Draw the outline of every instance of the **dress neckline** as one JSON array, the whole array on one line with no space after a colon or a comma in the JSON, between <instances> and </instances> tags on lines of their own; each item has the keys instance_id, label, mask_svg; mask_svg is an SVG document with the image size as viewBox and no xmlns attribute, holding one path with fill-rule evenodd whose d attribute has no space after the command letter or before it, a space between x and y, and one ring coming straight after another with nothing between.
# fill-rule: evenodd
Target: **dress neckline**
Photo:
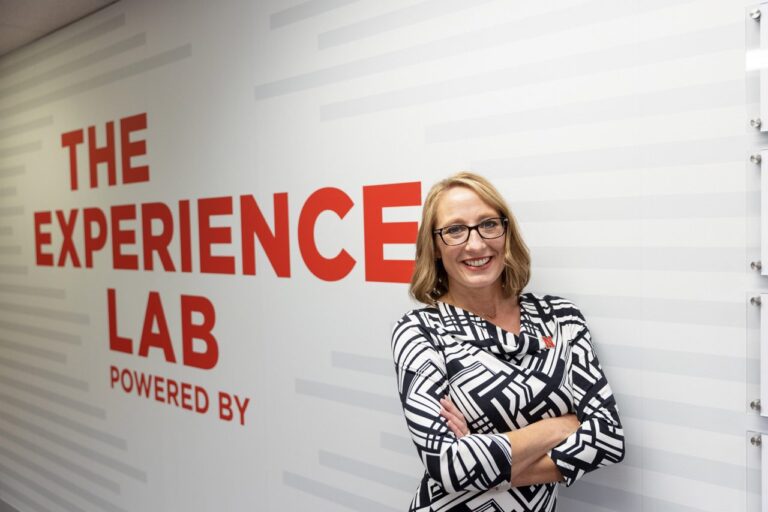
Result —
<instances>
[{"instance_id":1,"label":"dress neckline","mask_svg":"<svg viewBox=\"0 0 768 512\"><path fill-rule=\"evenodd\" d=\"M520 333L515 333L501 327L491 320L484 317L464 308L438 299L437 302L442 305L441 314L450 310L450 309L454 309L459 315L463 315L473 320L474 323L484 326L488 330L496 329L508 336L512 336L516 338L520 337L524 330L523 324L524 322L524 316L528 316L526 309L521 305L524 299L522 295L517 298L518 302L517 304L520 310Z\"/></svg>"},{"instance_id":2,"label":"dress neckline","mask_svg":"<svg viewBox=\"0 0 768 512\"><path fill-rule=\"evenodd\" d=\"M520 307L520 333L518 334L508 331L476 314L457 306L438 300L437 305L444 329L457 341L470 344L499 355L511 356L538 351L543 347L543 342L535 326L531 324L529 313L523 305L530 299L524 295L520 295L517 302Z\"/></svg>"}]
</instances>

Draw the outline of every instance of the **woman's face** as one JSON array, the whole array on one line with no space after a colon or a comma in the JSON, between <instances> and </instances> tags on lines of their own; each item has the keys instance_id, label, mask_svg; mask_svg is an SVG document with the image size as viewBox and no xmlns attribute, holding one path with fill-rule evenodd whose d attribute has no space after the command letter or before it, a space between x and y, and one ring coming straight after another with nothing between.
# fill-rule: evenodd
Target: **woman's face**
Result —
<instances>
[{"instance_id":1,"label":"woman's face","mask_svg":"<svg viewBox=\"0 0 768 512\"><path fill-rule=\"evenodd\" d=\"M493 239L483 239L476 230L471 230L468 241L459 245L446 245L439 236L435 234L436 254L441 258L448 277L450 290L465 289L475 291L484 288L490 288L499 284L501 274L504 270L504 252L506 236ZM486 219L500 217L499 212L485 202L473 191L469 188L458 186L444 191L441 195L436 208L436 229L456 224L474 226Z\"/></svg>"}]
</instances>

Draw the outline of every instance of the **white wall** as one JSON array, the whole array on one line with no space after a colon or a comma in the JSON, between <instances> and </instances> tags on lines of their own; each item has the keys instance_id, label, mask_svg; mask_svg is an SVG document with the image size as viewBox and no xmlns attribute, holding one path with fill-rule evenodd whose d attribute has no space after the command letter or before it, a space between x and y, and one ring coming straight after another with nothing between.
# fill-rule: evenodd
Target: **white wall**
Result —
<instances>
[{"instance_id":1,"label":"white wall","mask_svg":"<svg viewBox=\"0 0 768 512\"><path fill-rule=\"evenodd\" d=\"M746 6L753 3L729 0L437 0L179 1L122 1L0 60L0 499L19 510L405 510L422 472L399 411L389 348L390 326L410 305L406 285L367 279L363 186L417 182L422 197L435 179L468 168L492 178L510 201L533 253L534 273L529 289L572 298L585 312L624 421L629 453L621 465L594 473L561 494L562 511L694 512L759 510L759 466L747 432L768 427L748 406L758 391L757 315L746 299L766 286L748 265L759 256L758 171L744 162L759 143L746 123L755 101L744 70ZM35 255L34 212L79 209L74 238L82 259L82 208L162 202L172 210L175 256L180 243L178 200L192 203L192 272L114 270L109 242L94 257L93 269L39 265ZM85 143L78 147L80 189L70 190L68 156L61 134L95 125L100 142L107 122L146 112L148 127L133 136L147 141L147 153L133 163L150 165L149 182L89 189ZM243 425L221 420L213 409L201 415L111 387L111 366L196 384L213 398L220 389L250 399ZM256 252L256 276L242 273L238 197L252 194L272 227L274 194L288 194L291 277L278 277L261 249ZM308 196L327 186L345 192L354 204L343 219L328 211L316 223L319 253L331 258L344 248L357 264L336 282L318 279L305 264L299 246L299 218ZM119 334L139 338L148 294L159 291L179 364L168 363L156 347L145 357L110 350L106 297L115 288ZM180 296L205 296L215 308L219 359L209 371L181 365ZM234 242L214 246L213 255L235 255L235 275L201 272L197 248L197 200L233 196L234 212L214 217L214 226L231 226ZM416 222L417 205L384 209L384 222ZM410 259L412 244L390 244L383 250L387 259ZM62 236L53 212L49 250L57 259ZM126 246L125 253L142 254L140 244Z\"/></svg>"}]
</instances>

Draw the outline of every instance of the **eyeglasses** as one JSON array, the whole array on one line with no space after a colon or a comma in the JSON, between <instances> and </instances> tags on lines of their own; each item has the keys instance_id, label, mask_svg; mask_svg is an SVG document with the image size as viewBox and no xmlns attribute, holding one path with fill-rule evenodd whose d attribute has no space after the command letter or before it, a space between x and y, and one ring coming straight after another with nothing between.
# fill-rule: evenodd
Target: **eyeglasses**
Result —
<instances>
[{"instance_id":1,"label":"eyeglasses","mask_svg":"<svg viewBox=\"0 0 768 512\"><path fill-rule=\"evenodd\" d=\"M476 225L472 226L456 224L433 230L433 234L439 234L443 242L447 245L460 245L468 241L471 231L476 230L481 238L486 239L493 239L498 238L504 235L506 231L506 227L509 219L502 217L486 219Z\"/></svg>"}]
</instances>

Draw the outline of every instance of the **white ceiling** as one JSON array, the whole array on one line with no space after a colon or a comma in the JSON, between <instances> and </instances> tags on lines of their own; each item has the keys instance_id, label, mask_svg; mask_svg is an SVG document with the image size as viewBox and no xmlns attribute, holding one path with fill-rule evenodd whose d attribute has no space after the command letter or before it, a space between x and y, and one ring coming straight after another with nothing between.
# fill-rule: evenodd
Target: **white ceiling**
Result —
<instances>
[{"instance_id":1,"label":"white ceiling","mask_svg":"<svg viewBox=\"0 0 768 512\"><path fill-rule=\"evenodd\" d=\"M0 0L0 56L27 44L112 3L118 0Z\"/></svg>"}]
</instances>

